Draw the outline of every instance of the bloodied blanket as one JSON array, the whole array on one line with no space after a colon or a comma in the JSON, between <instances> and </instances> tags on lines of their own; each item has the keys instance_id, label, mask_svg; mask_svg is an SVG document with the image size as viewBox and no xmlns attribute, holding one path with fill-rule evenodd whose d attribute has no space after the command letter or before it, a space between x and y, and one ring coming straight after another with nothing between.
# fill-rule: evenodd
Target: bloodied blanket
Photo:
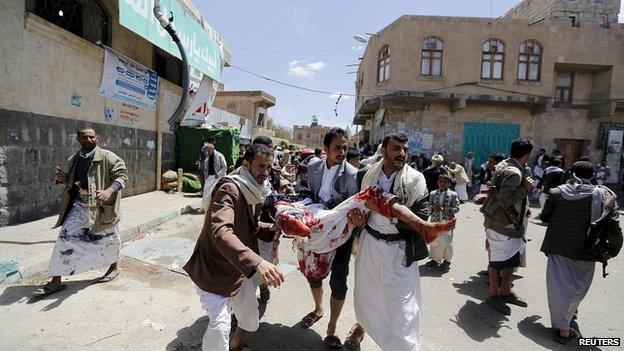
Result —
<instances>
[{"instance_id":1,"label":"bloodied blanket","mask_svg":"<svg viewBox=\"0 0 624 351\"><path fill-rule=\"evenodd\" d=\"M113 263L117 262L121 243L117 225L102 232L92 233L89 228L89 208L76 202L71 209L64 222L54 248L50 263L50 272L52 276L64 276L82 273L88 271L108 266Z\"/></svg>"},{"instance_id":2,"label":"bloodied blanket","mask_svg":"<svg viewBox=\"0 0 624 351\"><path fill-rule=\"evenodd\" d=\"M352 230L349 226L347 215L354 208L364 209L368 200L372 200L375 204L379 213L387 217L392 217L390 205L394 195L385 192L379 186L371 186L361 191L357 194L349 198L333 209L329 210L318 204L306 205L299 203L276 203L276 223L279 229L286 234L294 235L298 237L296 246L299 265L300 270L310 282L323 280L330 272L332 262L337 248L343 244L350 238Z\"/></svg>"}]
</instances>

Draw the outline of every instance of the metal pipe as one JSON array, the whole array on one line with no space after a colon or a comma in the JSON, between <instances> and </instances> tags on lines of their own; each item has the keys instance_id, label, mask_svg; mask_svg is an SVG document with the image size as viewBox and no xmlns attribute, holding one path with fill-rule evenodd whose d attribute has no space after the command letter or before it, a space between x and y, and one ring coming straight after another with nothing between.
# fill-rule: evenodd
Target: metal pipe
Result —
<instances>
[{"instance_id":1,"label":"metal pipe","mask_svg":"<svg viewBox=\"0 0 624 351\"><path fill-rule=\"evenodd\" d=\"M154 0L154 4L153 13L161 25L169 34L178 47L182 62L182 95L179 103L173 114L168 120L171 131L175 133L186 111L189 91L189 68L188 59L180 39L173 26L173 13L170 19L165 18L162 13L160 0Z\"/></svg>"}]
</instances>

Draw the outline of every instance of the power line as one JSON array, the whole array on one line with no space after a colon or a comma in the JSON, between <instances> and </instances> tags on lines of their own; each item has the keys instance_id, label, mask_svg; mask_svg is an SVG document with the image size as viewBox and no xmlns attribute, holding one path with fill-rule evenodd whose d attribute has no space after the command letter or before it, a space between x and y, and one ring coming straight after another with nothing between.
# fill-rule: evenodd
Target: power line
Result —
<instances>
[{"instance_id":1,"label":"power line","mask_svg":"<svg viewBox=\"0 0 624 351\"><path fill-rule=\"evenodd\" d=\"M249 71L243 68L232 65L230 67L246 73L259 78L279 84L306 91L312 92L316 93L329 95L336 94L336 92L322 90L314 89L282 81L265 76ZM342 93L343 96L347 96L356 97L357 95L345 93Z\"/></svg>"},{"instance_id":2,"label":"power line","mask_svg":"<svg viewBox=\"0 0 624 351\"><path fill-rule=\"evenodd\" d=\"M313 49L291 50L286 50L268 49L254 48L250 48L235 46L231 46L231 48L246 51L264 52L271 53L316 53L331 52L348 51L352 51L352 49L343 48L321 49Z\"/></svg>"},{"instance_id":3,"label":"power line","mask_svg":"<svg viewBox=\"0 0 624 351\"><path fill-rule=\"evenodd\" d=\"M465 82L433 89L419 91L397 90L384 90L388 93L392 93L425 94L467 85L473 86L486 89L539 98L547 100L555 100L554 97L511 90L482 85L475 81L476 82ZM255 73L243 68L232 65L231 67L238 70L253 76L278 84L305 91L328 95L338 94L344 96L359 98L370 98L383 97L379 95L360 95L349 93L342 93L334 91L330 91L310 88L291 83L286 82ZM600 102L624 101L624 98L611 98L609 99L595 99L591 100L575 99L575 101Z\"/></svg>"},{"instance_id":4,"label":"power line","mask_svg":"<svg viewBox=\"0 0 624 351\"><path fill-rule=\"evenodd\" d=\"M280 73L287 73L289 69L285 68L280 69L276 68L265 68L245 67L238 67L246 70L255 71L273 72ZM333 70L345 69L349 68L347 66L349 65L338 65L336 66L329 66L324 68L323 70Z\"/></svg>"}]
</instances>

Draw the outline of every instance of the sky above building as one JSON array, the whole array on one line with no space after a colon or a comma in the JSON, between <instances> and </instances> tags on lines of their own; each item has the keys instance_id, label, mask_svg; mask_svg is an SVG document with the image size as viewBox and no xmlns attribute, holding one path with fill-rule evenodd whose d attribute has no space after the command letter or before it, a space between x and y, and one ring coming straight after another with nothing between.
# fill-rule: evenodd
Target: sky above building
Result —
<instances>
[{"instance_id":1,"label":"sky above building","mask_svg":"<svg viewBox=\"0 0 624 351\"><path fill-rule=\"evenodd\" d=\"M231 48L234 66L265 77L302 87L331 92L335 94L320 94L286 86L260 78L231 67L224 68L223 81L229 90L262 90L276 97L276 106L269 110L269 115L279 124L286 126L310 124L312 115L316 115L321 125L348 127L355 131L351 125L354 112L354 98L344 95L336 106L336 101L340 93L355 93L355 72L358 67L346 65L356 64L366 45L353 39L353 35L377 32L404 14L423 15L486 17L498 18L520 1L518 0L440 0L436 1L414 0L369 0L311 1L307 0L217 1L194 0L195 4Z\"/></svg>"}]
</instances>

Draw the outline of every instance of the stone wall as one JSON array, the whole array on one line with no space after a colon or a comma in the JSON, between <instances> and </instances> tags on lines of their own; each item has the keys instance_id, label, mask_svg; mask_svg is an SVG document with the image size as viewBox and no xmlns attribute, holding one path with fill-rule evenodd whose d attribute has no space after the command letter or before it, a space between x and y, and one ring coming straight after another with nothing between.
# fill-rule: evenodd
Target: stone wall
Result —
<instances>
[{"instance_id":1,"label":"stone wall","mask_svg":"<svg viewBox=\"0 0 624 351\"><path fill-rule=\"evenodd\" d=\"M129 180L122 196L129 196L156 190L156 132L127 127L114 126L109 124L88 122L71 119L0 109L0 226L4 226L34 220L53 215L57 213L63 187L54 184L55 163L68 171L67 158L81 147L76 140L76 129L85 126L93 127L99 136L99 146L111 150L123 158L128 169ZM163 170L173 167L175 162L174 139L173 134L163 134Z\"/></svg>"},{"instance_id":2,"label":"stone wall","mask_svg":"<svg viewBox=\"0 0 624 351\"><path fill-rule=\"evenodd\" d=\"M553 0L525 0L515 6L507 12L504 16L506 18L516 18L527 19L532 20L547 16L549 8L552 4Z\"/></svg>"},{"instance_id":3,"label":"stone wall","mask_svg":"<svg viewBox=\"0 0 624 351\"><path fill-rule=\"evenodd\" d=\"M600 16L607 16L609 23L616 23L618 19L618 14L620 10L620 0L605 0L601 1L589 0L578 0L574 1L564 0L525 0L520 3L508 11L504 16L506 18L516 18L532 20L543 18L563 19L569 21L568 15L576 15L581 22L598 22Z\"/></svg>"},{"instance_id":4,"label":"stone wall","mask_svg":"<svg viewBox=\"0 0 624 351\"><path fill-rule=\"evenodd\" d=\"M603 146L598 143L600 123L624 121L624 112L616 112L613 116L595 119L588 119L584 110L567 108L552 108L545 113L538 115L531 115L529 108L502 105L498 106L479 104L468 104L466 108L453 112L449 110L448 103L432 103L423 109L416 109L386 108L383 119L383 125L373 127L370 140L375 142L388 133L397 132L403 132L410 138L411 148L410 153L416 153L423 152L428 155L438 153L442 154L450 160L462 160L468 150L463 150L465 123L471 122L503 124L515 124L520 126L520 135L531 139L536 146L535 153L540 148L544 148L549 151L559 147L559 140L566 139L581 140L585 146L582 153L591 157L593 162L598 163L603 157ZM412 148L414 139L422 136L422 134L431 135L433 143L430 149Z\"/></svg>"}]
</instances>

